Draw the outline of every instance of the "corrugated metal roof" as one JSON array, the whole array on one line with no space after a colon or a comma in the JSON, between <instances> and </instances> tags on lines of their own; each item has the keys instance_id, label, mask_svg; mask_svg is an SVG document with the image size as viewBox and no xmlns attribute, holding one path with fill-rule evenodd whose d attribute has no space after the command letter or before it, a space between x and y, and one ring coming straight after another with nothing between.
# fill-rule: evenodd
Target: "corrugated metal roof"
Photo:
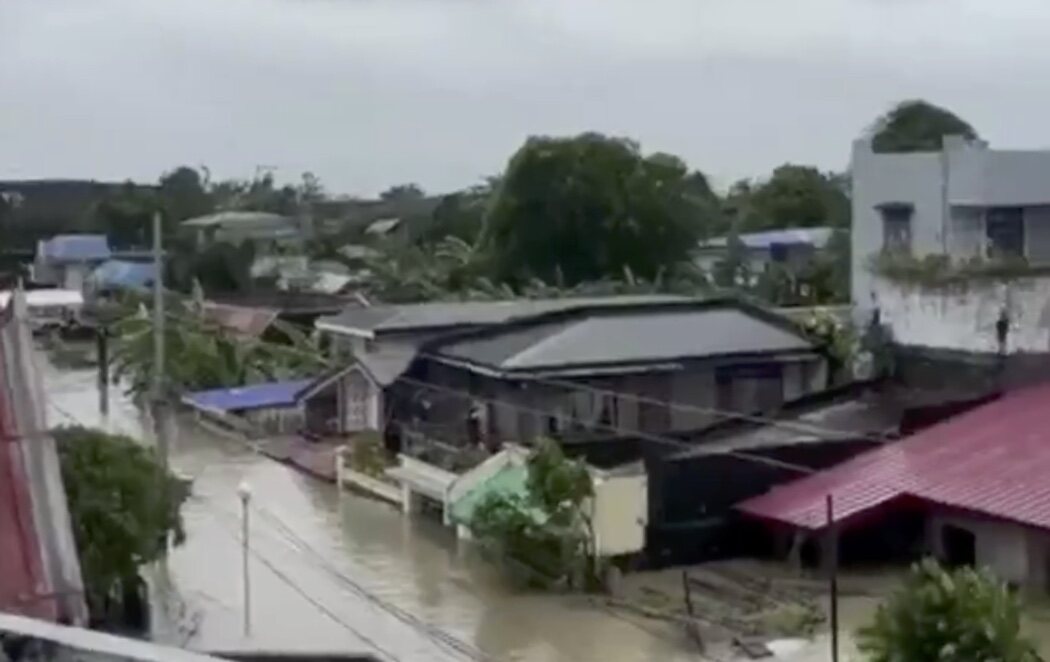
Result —
<instances>
[{"instance_id":1,"label":"corrugated metal roof","mask_svg":"<svg viewBox=\"0 0 1050 662\"><path fill-rule=\"evenodd\" d=\"M68 235L57 235L44 242L42 246L44 257L57 261L82 261L105 260L111 258L111 253L106 236L97 234L72 234Z\"/></svg>"},{"instance_id":2,"label":"corrugated metal roof","mask_svg":"<svg viewBox=\"0 0 1050 662\"><path fill-rule=\"evenodd\" d=\"M738 234L739 239L744 246L754 249L768 249L774 245L809 245L819 248L826 245L834 232L834 228L828 227L814 227L810 228L793 228L752 233ZM701 243L700 248L725 248L728 244L728 237L719 237Z\"/></svg>"},{"instance_id":3,"label":"corrugated metal roof","mask_svg":"<svg viewBox=\"0 0 1050 662\"><path fill-rule=\"evenodd\" d=\"M738 508L747 514L814 530L825 526L825 495L833 496L836 520L846 519L897 498L909 496L940 504L1050 529L1050 439L1050 383L1010 394L927 429L908 438L857 457L837 467L771 490L766 494L741 503Z\"/></svg>"},{"instance_id":4,"label":"corrugated metal roof","mask_svg":"<svg viewBox=\"0 0 1050 662\"><path fill-rule=\"evenodd\" d=\"M576 317L532 325L525 323L518 327L461 340L441 347L439 352L444 356L490 367L503 371L554 369L615 364L643 363L718 356L814 350L814 346L800 334L754 316L739 308L726 305L666 310L636 310L585 312Z\"/></svg>"},{"instance_id":5,"label":"corrugated metal roof","mask_svg":"<svg viewBox=\"0 0 1050 662\"><path fill-rule=\"evenodd\" d=\"M154 263L142 262L132 262L120 260L107 260L92 272L91 279L96 286L105 289L110 288L139 289L147 287L155 280L156 269Z\"/></svg>"},{"instance_id":6,"label":"corrugated metal roof","mask_svg":"<svg viewBox=\"0 0 1050 662\"><path fill-rule=\"evenodd\" d=\"M297 394L312 383L311 379L304 380L284 381L209 390L185 395L183 400L186 404L200 408L227 412L232 411L291 406L295 404Z\"/></svg>"},{"instance_id":7,"label":"corrugated metal roof","mask_svg":"<svg viewBox=\"0 0 1050 662\"><path fill-rule=\"evenodd\" d=\"M205 319L224 328L244 336L253 338L261 336L270 326L278 315L277 311L271 309L223 304L209 301L204 303L203 310Z\"/></svg>"},{"instance_id":8,"label":"corrugated metal roof","mask_svg":"<svg viewBox=\"0 0 1050 662\"><path fill-rule=\"evenodd\" d=\"M320 318L317 323L318 328L339 332L385 333L458 326L479 326L499 324L527 316L576 308L615 306L640 306L689 301L686 297L667 295L625 295L621 296L551 299L526 299L474 302L448 302L358 307L348 309L337 315Z\"/></svg>"},{"instance_id":9,"label":"corrugated metal roof","mask_svg":"<svg viewBox=\"0 0 1050 662\"><path fill-rule=\"evenodd\" d=\"M387 218L377 220L368 225L365 230L366 234L381 235L388 234L397 228L401 222L401 218Z\"/></svg>"},{"instance_id":10,"label":"corrugated metal roof","mask_svg":"<svg viewBox=\"0 0 1050 662\"><path fill-rule=\"evenodd\" d=\"M294 225L294 221L289 217L267 212L245 211L224 211L189 219L182 222L182 227L226 227L233 229L240 227L278 227Z\"/></svg>"}]
</instances>

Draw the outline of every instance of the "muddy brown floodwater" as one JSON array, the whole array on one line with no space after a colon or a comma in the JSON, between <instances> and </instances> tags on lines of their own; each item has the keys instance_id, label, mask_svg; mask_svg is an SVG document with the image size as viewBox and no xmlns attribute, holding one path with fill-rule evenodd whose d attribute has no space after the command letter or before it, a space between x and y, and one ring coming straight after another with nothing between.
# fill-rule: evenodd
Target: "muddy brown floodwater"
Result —
<instances>
[{"instance_id":1,"label":"muddy brown floodwater","mask_svg":"<svg viewBox=\"0 0 1050 662\"><path fill-rule=\"evenodd\" d=\"M405 518L391 506L345 493L256 454L239 442L212 436L188 421L181 421L171 461L174 468L193 479L193 496L184 511L188 540L169 555L155 627L157 639L205 651L243 647L321 651L369 651L381 659L416 661L469 659L480 652L489 659L573 662L623 662L697 660L679 629L652 622L642 622L592 606L580 597L530 594L513 590L489 567L436 521ZM41 358L53 424L78 422L147 438L143 416L117 389L112 389L109 419L99 417L94 372L57 370ZM240 508L236 487L243 480L252 486L251 548L251 634L244 638L241 579Z\"/></svg>"}]
</instances>

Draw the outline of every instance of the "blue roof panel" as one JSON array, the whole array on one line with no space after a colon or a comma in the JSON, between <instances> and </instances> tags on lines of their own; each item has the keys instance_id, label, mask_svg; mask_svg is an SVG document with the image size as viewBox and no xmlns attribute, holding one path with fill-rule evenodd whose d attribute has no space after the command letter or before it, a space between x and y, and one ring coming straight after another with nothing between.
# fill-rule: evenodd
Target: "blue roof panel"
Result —
<instances>
[{"instance_id":1,"label":"blue roof panel","mask_svg":"<svg viewBox=\"0 0 1050 662\"><path fill-rule=\"evenodd\" d=\"M97 234L72 234L68 235L56 235L44 243L44 255L49 258L62 261L79 261L106 260L111 257L111 253L106 236Z\"/></svg>"},{"instance_id":2,"label":"blue roof panel","mask_svg":"<svg viewBox=\"0 0 1050 662\"><path fill-rule=\"evenodd\" d=\"M306 379L257 384L231 388L225 388L203 391L186 395L183 399L185 403L198 408L217 410L226 412L276 407L287 407L295 404L297 394L315 381Z\"/></svg>"}]
</instances>

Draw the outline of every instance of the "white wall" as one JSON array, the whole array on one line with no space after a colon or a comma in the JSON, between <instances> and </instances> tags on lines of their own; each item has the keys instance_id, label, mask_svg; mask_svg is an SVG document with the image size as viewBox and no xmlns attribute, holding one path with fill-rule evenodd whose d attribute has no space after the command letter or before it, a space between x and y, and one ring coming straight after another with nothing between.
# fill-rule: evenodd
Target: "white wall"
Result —
<instances>
[{"instance_id":1,"label":"white wall","mask_svg":"<svg viewBox=\"0 0 1050 662\"><path fill-rule=\"evenodd\" d=\"M1006 349L1008 353L1050 351L1050 276L1037 276L1002 282L986 280L972 281L950 287L931 288L896 283L880 278L873 282L883 323L891 328L894 340L897 344L980 352L998 352L996 324L1004 307L1008 311L1010 327Z\"/></svg>"},{"instance_id":2,"label":"white wall","mask_svg":"<svg viewBox=\"0 0 1050 662\"><path fill-rule=\"evenodd\" d=\"M865 313L873 307L874 276L869 268L871 260L882 248L882 219L879 205L895 202L912 204L914 211L912 219L912 253L917 256L938 253L960 258L983 254L985 245L984 208L995 206L1034 207L1025 211L1027 253L1039 260L1050 260L1050 151L992 150L981 144L972 144L950 137L945 139L944 151L900 154L874 154L867 139L854 142L851 162L852 184L852 299L859 319L867 320Z\"/></svg>"},{"instance_id":3,"label":"white wall","mask_svg":"<svg viewBox=\"0 0 1050 662\"><path fill-rule=\"evenodd\" d=\"M592 504L591 516L594 533L596 553L601 556L614 556L638 552L645 548L645 533L648 520L648 500L647 477L643 470L635 474L595 476L593 481L595 494Z\"/></svg>"},{"instance_id":4,"label":"white wall","mask_svg":"<svg viewBox=\"0 0 1050 662\"><path fill-rule=\"evenodd\" d=\"M968 530L975 535L976 564L980 567L987 567L1001 579L1020 585L1028 585L1046 588L1048 551L1050 551L1050 535L1012 522L947 515L937 515L930 518L927 528L927 548L936 556L943 556L942 529L946 524Z\"/></svg>"},{"instance_id":5,"label":"white wall","mask_svg":"<svg viewBox=\"0 0 1050 662\"><path fill-rule=\"evenodd\" d=\"M910 203L914 209L912 221L912 247L915 255L943 251L944 243L944 164L940 153L874 154L867 139L854 142L851 162L852 186L852 267L851 271L852 299L856 307L867 309L871 307L872 278L870 262L883 248L883 224L878 205L890 202Z\"/></svg>"}]
</instances>

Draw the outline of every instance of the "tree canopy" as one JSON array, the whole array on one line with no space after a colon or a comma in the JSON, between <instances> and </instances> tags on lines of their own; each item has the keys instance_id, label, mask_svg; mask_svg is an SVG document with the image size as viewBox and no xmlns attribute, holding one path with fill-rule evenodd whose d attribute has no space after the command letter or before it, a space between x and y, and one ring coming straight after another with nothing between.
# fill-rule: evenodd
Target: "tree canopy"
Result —
<instances>
[{"instance_id":1,"label":"tree canopy","mask_svg":"<svg viewBox=\"0 0 1050 662\"><path fill-rule=\"evenodd\" d=\"M900 103L876 121L872 138L872 147L875 152L882 153L928 151L939 151L942 147L943 136L959 135L969 140L974 140L980 138L975 129L967 122L950 111L923 100L908 100Z\"/></svg>"},{"instance_id":2,"label":"tree canopy","mask_svg":"<svg viewBox=\"0 0 1050 662\"><path fill-rule=\"evenodd\" d=\"M160 558L169 546L181 544L184 538L180 509L189 494L187 486L159 466L152 452L131 438L82 427L62 427L54 430L65 488L89 606L97 619L104 611L137 581L139 568Z\"/></svg>"},{"instance_id":3,"label":"tree canopy","mask_svg":"<svg viewBox=\"0 0 1050 662\"><path fill-rule=\"evenodd\" d=\"M768 179L755 182L744 181L736 184L727 197L726 204L729 214L740 232L753 232L778 228L828 226L845 227L849 225L850 203L841 178L831 173L823 173L814 167L791 164L785 164L775 169Z\"/></svg>"},{"instance_id":4,"label":"tree canopy","mask_svg":"<svg viewBox=\"0 0 1050 662\"><path fill-rule=\"evenodd\" d=\"M592 133L570 138L531 138L511 159L486 216L481 245L492 262L493 274L499 280L521 281L534 277L570 285L622 273L627 269L641 277L652 278L662 270L687 259L703 231L702 208L695 202L696 182L680 159L662 154L646 158L632 141Z\"/></svg>"},{"instance_id":5,"label":"tree canopy","mask_svg":"<svg viewBox=\"0 0 1050 662\"><path fill-rule=\"evenodd\" d=\"M1031 644L1021 636L1021 613L1019 604L1006 585L990 576L987 572L964 568L948 572L930 559L915 566L901 589L879 608L873 623L859 632L858 646L871 662L969 662L977 660L998 660L1002 662L1036 662L1038 658Z\"/></svg>"}]
</instances>

